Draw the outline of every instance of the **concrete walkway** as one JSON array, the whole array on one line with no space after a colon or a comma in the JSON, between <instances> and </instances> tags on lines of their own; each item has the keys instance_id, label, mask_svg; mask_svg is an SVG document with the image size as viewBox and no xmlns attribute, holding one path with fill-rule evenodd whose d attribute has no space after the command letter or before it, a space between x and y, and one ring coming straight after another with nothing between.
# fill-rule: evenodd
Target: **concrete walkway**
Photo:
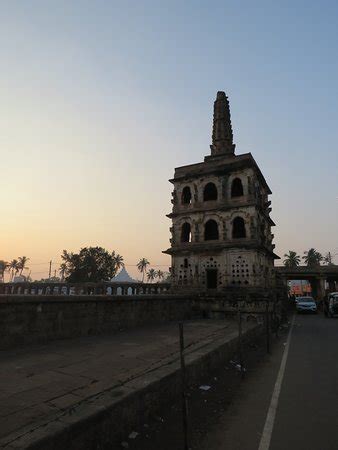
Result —
<instances>
[{"instance_id":1,"label":"concrete walkway","mask_svg":"<svg viewBox=\"0 0 338 450\"><path fill-rule=\"evenodd\" d=\"M118 388L156 371L160 372L163 367L179 360L178 331L177 322L154 327L121 332L110 336L89 337L63 341L52 342L48 345L29 347L13 351L0 352L0 448L22 448L16 443L26 435L56 420L67 411L74 409L77 405L103 392ZM189 322L185 326L185 340L187 355L194 353L201 353L204 347L216 342L222 343L228 339L233 339L237 334L237 323L230 321L216 321L206 320Z\"/></svg>"}]
</instances>

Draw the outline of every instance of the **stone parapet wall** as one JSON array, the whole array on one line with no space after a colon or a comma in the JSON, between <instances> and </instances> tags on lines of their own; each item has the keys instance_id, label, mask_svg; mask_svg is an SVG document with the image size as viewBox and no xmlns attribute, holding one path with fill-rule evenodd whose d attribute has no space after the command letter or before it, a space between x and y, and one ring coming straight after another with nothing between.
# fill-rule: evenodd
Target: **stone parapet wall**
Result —
<instances>
[{"instance_id":1,"label":"stone parapet wall","mask_svg":"<svg viewBox=\"0 0 338 450\"><path fill-rule=\"evenodd\" d=\"M120 296L111 297L103 296L73 296L69 297L51 296L18 296L14 295L6 296L2 295L0 299L0 350L11 348L16 346L43 343L56 339L72 338L80 336L97 335L116 332L122 329L128 329L140 326L145 326L175 320L189 319L198 315L198 309L194 306L190 296L159 295L134 297Z\"/></svg>"},{"instance_id":2,"label":"stone parapet wall","mask_svg":"<svg viewBox=\"0 0 338 450\"><path fill-rule=\"evenodd\" d=\"M246 318L256 318L260 316L255 313L264 312L267 304L270 313L282 317L284 309L283 305L285 296L282 290L246 290L230 289L222 293L216 293L212 295L200 295L192 293L132 296L109 296L81 295L77 296L11 295L0 295L0 350L26 345L46 343L52 340L113 333L126 329L194 318L221 318L236 314L239 306Z\"/></svg>"}]
</instances>

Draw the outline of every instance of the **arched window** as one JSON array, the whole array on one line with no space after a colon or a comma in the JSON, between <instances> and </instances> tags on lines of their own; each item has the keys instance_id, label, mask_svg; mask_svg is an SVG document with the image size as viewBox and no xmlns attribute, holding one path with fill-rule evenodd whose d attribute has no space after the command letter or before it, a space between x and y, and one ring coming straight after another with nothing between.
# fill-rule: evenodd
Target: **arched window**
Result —
<instances>
[{"instance_id":1,"label":"arched window","mask_svg":"<svg viewBox=\"0 0 338 450\"><path fill-rule=\"evenodd\" d=\"M241 217L236 217L233 221L232 233L232 237L236 239L239 238L245 238L246 236L246 231L244 219Z\"/></svg>"},{"instance_id":2,"label":"arched window","mask_svg":"<svg viewBox=\"0 0 338 450\"><path fill-rule=\"evenodd\" d=\"M191 242L191 227L189 223L185 222L182 226L181 233L181 242Z\"/></svg>"},{"instance_id":3,"label":"arched window","mask_svg":"<svg viewBox=\"0 0 338 450\"><path fill-rule=\"evenodd\" d=\"M189 186L185 186L182 192L182 204L191 204L192 194L191 196L191 191Z\"/></svg>"},{"instance_id":4,"label":"arched window","mask_svg":"<svg viewBox=\"0 0 338 450\"><path fill-rule=\"evenodd\" d=\"M216 184L209 182L211 183L206 184L205 189L204 187L203 200L206 201L217 200L218 196L217 189L215 185Z\"/></svg>"},{"instance_id":5,"label":"arched window","mask_svg":"<svg viewBox=\"0 0 338 450\"><path fill-rule=\"evenodd\" d=\"M207 240L218 240L219 238L218 225L216 221L211 219L207 221L205 225L204 235L204 239Z\"/></svg>"},{"instance_id":6,"label":"arched window","mask_svg":"<svg viewBox=\"0 0 338 450\"><path fill-rule=\"evenodd\" d=\"M239 197L244 195L242 182L240 178L235 178L232 183L231 190L231 197Z\"/></svg>"}]
</instances>

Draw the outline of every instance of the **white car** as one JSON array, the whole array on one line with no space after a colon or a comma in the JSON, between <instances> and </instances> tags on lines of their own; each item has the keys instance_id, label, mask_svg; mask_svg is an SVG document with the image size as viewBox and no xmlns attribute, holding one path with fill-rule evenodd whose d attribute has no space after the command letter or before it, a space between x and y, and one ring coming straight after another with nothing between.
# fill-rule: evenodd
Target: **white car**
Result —
<instances>
[{"instance_id":1,"label":"white car","mask_svg":"<svg viewBox=\"0 0 338 450\"><path fill-rule=\"evenodd\" d=\"M296 309L298 313L305 312L313 313L317 313L317 306L315 300L311 297L298 297L296 300Z\"/></svg>"},{"instance_id":2,"label":"white car","mask_svg":"<svg viewBox=\"0 0 338 450\"><path fill-rule=\"evenodd\" d=\"M324 301L324 310L325 316L331 318L338 314L338 292L333 292L329 294L328 295Z\"/></svg>"}]
</instances>

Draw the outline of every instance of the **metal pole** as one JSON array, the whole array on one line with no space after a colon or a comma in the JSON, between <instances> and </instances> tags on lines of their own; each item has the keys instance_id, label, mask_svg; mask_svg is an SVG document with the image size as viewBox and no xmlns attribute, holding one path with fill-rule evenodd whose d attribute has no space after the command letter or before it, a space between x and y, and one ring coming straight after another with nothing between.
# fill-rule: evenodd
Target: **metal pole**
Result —
<instances>
[{"instance_id":1,"label":"metal pole","mask_svg":"<svg viewBox=\"0 0 338 450\"><path fill-rule=\"evenodd\" d=\"M274 298L274 313L275 331L275 337L278 338L279 324L279 317L277 313L277 308L276 303L277 305L277 299L275 295Z\"/></svg>"},{"instance_id":2,"label":"metal pole","mask_svg":"<svg viewBox=\"0 0 338 450\"><path fill-rule=\"evenodd\" d=\"M266 341L267 353L270 353L270 334L269 317L269 303L267 299L266 304Z\"/></svg>"},{"instance_id":3,"label":"metal pole","mask_svg":"<svg viewBox=\"0 0 338 450\"><path fill-rule=\"evenodd\" d=\"M186 375L185 371L184 348L184 341L183 324L182 321L179 325L180 347L180 352L181 374L182 396L182 412L184 440L184 450L189 450L188 441L188 413L187 409L186 386Z\"/></svg>"},{"instance_id":4,"label":"metal pole","mask_svg":"<svg viewBox=\"0 0 338 450\"><path fill-rule=\"evenodd\" d=\"M240 307L238 304L238 350L239 362L240 366L241 376L244 377L243 357L242 344L242 317Z\"/></svg>"}]
</instances>

